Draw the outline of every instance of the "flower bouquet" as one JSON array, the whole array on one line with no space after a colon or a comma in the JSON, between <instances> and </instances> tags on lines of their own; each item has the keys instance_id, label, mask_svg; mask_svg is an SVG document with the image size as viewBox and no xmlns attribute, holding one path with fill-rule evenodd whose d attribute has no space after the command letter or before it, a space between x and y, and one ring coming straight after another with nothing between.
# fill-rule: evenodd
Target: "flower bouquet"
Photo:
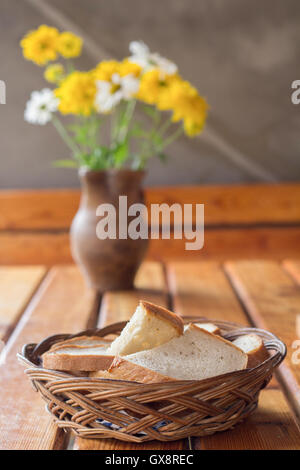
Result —
<instances>
[{"instance_id":1,"label":"flower bouquet","mask_svg":"<svg viewBox=\"0 0 300 470\"><path fill-rule=\"evenodd\" d=\"M33 124L44 125L49 122L53 124L70 150L69 158L53 162L57 166L78 168L83 185L84 197L71 229L71 244L73 255L91 284L99 289L131 287L135 273L145 251L145 240L96 240L96 209L98 204L110 202L116 205L115 192L127 196L132 203L143 201L140 188L144 170L149 159L155 156L166 161L165 149L183 133L190 137L198 135L202 130L206 119L207 105L194 86L180 76L176 64L156 53L152 53L143 42L131 42L129 46L130 55L122 60L107 60L99 62L92 70L80 71L74 68L73 59L81 54L82 39L70 32L59 32L56 28L42 25L37 30L31 31L20 41L24 57L40 66L46 66L43 77L54 86L33 92L24 112L25 120ZM118 263L124 266L120 280L116 273ZM109 273L107 265L114 267ZM62 118L69 115L73 120Z\"/></svg>"}]
</instances>

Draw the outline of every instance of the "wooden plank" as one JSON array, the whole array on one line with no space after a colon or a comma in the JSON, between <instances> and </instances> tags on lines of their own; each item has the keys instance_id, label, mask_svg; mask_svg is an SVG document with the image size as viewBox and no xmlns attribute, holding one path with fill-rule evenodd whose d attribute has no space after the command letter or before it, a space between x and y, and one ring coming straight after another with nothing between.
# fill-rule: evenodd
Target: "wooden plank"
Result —
<instances>
[{"instance_id":1,"label":"wooden plank","mask_svg":"<svg viewBox=\"0 0 300 470\"><path fill-rule=\"evenodd\" d=\"M258 410L244 422L240 424L230 431L216 434L197 441L195 447L198 450L290 450L300 450L300 436L299 431L289 409L288 405L283 396L281 390L263 390L260 395Z\"/></svg>"},{"instance_id":2,"label":"wooden plank","mask_svg":"<svg viewBox=\"0 0 300 470\"><path fill-rule=\"evenodd\" d=\"M160 305L167 306L167 298L164 293L165 289L165 281L162 266L156 263L144 263L141 267L137 279L137 285L140 287L134 291L114 292L108 292L104 294L101 307L99 324L101 327L114 322L127 320L134 312L140 298L156 303ZM75 450L122 450L149 449L153 450L160 449L169 449L178 450L187 448L187 440L166 443L155 441L138 444L121 442L113 439L101 439L93 440L76 438L74 445ZM154 277L157 291L153 290L153 281Z\"/></svg>"},{"instance_id":3,"label":"wooden plank","mask_svg":"<svg viewBox=\"0 0 300 470\"><path fill-rule=\"evenodd\" d=\"M6 341L9 335L13 329L24 310L41 281L46 272L46 268L41 266L16 267L8 266L2 266L0 269L0 339Z\"/></svg>"},{"instance_id":4,"label":"wooden plank","mask_svg":"<svg viewBox=\"0 0 300 470\"><path fill-rule=\"evenodd\" d=\"M21 265L42 264L46 265L67 264L73 262L70 250L70 242L68 232L59 232L55 233L51 232L0 232L0 264L9 265Z\"/></svg>"},{"instance_id":5,"label":"wooden plank","mask_svg":"<svg viewBox=\"0 0 300 470\"><path fill-rule=\"evenodd\" d=\"M212 186L180 186L145 188L147 205L164 203L171 204L175 203L186 204L205 203L206 225L264 223L291 223L300 222L299 206L300 202L300 185L296 183L287 183L285 184L267 184ZM80 195L79 190L64 189L58 190L0 191L0 230L17 229L57 229L68 228L78 207Z\"/></svg>"},{"instance_id":6,"label":"wooden plank","mask_svg":"<svg viewBox=\"0 0 300 470\"><path fill-rule=\"evenodd\" d=\"M275 259L279 260L300 256L300 227L292 227L280 228L211 229L206 228L204 249L197 251L186 251L185 246L186 240L150 240L147 256L149 260L164 261L169 261L173 259L181 259L190 260L201 259L224 261L228 259L239 259L243 258L256 259ZM48 265L72 263L69 242L69 234L65 231L60 232L0 232L0 264L13 265L42 264Z\"/></svg>"},{"instance_id":7,"label":"wooden plank","mask_svg":"<svg viewBox=\"0 0 300 470\"><path fill-rule=\"evenodd\" d=\"M132 291L115 291L107 292L103 295L99 318L99 327L102 327L108 324L120 321L126 321L132 316L138 304L139 300L147 300L157 304L166 306L167 304L165 279L162 264L155 262L144 262L141 266L137 274L135 281L135 285L136 289Z\"/></svg>"},{"instance_id":8,"label":"wooden plank","mask_svg":"<svg viewBox=\"0 0 300 470\"><path fill-rule=\"evenodd\" d=\"M7 191L5 190L0 192L0 230L31 229L65 229L69 227L79 205L80 192L78 190L65 189L61 190L47 190Z\"/></svg>"},{"instance_id":9,"label":"wooden plank","mask_svg":"<svg viewBox=\"0 0 300 470\"><path fill-rule=\"evenodd\" d=\"M196 251L188 251L185 249L186 239L178 240L151 240L149 248L148 257L152 259L167 261L174 259L189 260L201 260L205 259L210 260L225 261L229 259L274 259L281 260L288 257L300 257L300 227L284 227L264 228L260 227L250 228L223 228L218 229L208 228L205 224L205 237L203 249Z\"/></svg>"},{"instance_id":10,"label":"wooden plank","mask_svg":"<svg viewBox=\"0 0 300 470\"><path fill-rule=\"evenodd\" d=\"M242 261L238 262L231 262L226 264L226 271L253 321L256 325L270 330L283 340L287 346L287 357L284 363L280 367L278 373L285 386L289 399L293 405L296 412L300 419L300 369L293 359L294 350L292 345L297 336L296 325L297 327L297 316L300 311L300 291L299 287L282 268L279 264L273 261Z\"/></svg>"},{"instance_id":11,"label":"wooden plank","mask_svg":"<svg viewBox=\"0 0 300 470\"><path fill-rule=\"evenodd\" d=\"M283 266L296 282L296 283L300 285L300 260L286 260L283 262ZM296 316L296 325L295 330L296 328L296 337L299 341L300 337L300 311Z\"/></svg>"},{"instance_id":12,"label":"wooden plank","mask_svg":"<svg viewBox=\"0 0 300 470\"><path fill-rule=\"evenodd\" d=\"M17 362L16 355L25 343L38 342L47 336L57 333L74 333L85 328L90 318L94 313L96 298L96 293L86 287L77 268L73 267L59 267L51 270L36 293L7 344L5 363L0 366L0 449L54 449L62 447L64 440L64 433L53 425L50 417L45 410L44 402L32 388L22 366Z\"/></svg>"},{"instance_id":13,"label":"wooden plank","mask_svg":"<svg viewBox=\"0 0 300 470\"><path fill-rule=\"evenodd\" d=\"M283 266L289 273L298 284L300 284L300 260L284 260L283 265Z\"/></svg>"},{"instance_id":14,"label":"wooden plank","mask_svg":"<svg viewBox=\"0 0 300 470\"><path fill-rule=\"evenodd\" d=\"M167 275L170 291L172 295L175 311L184 315L206 316L211 319L219 319L248 325L248 320L227 279L221 267L216 263L211 262L193 263L174 262L167 265ZM235 431L229 431L209 437L193 439L194 444L197 449L203 449L210 448L214 449L225 448L230 444L234 448L244 448L240 443L244 443L245 449L251 443L253 432L247 421L243 427L238 426ZM258 419L256 425L257 432L261 439L256 441L260 449L266 449L265 443L273 439L277 443L277 426L266 426ZM278 386L277 382L273 381L272 386L267 388L264 392L262 404L262 413L264 409L264 404L270 396L270 403L274 404L273 392ZM286 409L291 423L293 419L283 398L282 392L278 390L278 404ZM287 439L293 447L296 435L293 430L292 439ZM297 445L300 446L300 436L298 432ZM276 407L272 411L276 414Z\"/></svg>"},{"instance_id":15,"label":"wooden plank","mask_svg":"<svg viewBox=\"0 0 300 470\"><path fill-rule=\"evenodd\" d=\"M240 304L231 287L220 265L215 262L169 262L166 267L169 289L173 299L173 308L176 313L187 316L204 316L213 319L223 320L248 325L248 319L241 308Z\"/></svg>"}]
</instances>

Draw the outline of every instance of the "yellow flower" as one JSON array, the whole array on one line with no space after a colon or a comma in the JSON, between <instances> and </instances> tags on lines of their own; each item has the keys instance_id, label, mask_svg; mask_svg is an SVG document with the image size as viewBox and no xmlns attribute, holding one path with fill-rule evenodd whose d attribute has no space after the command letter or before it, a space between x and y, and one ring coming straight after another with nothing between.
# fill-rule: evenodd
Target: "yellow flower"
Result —
<instances>
[{"instance_id":1,"label":"yellow flower","mask_svg":"<svg viewBox=\"0 0 300 470\"><path fill-rule=\"evenodd\" d=\"M84 72L74 71L65 79L55 91L55 94L60 100L58 108L62 114L71 114L89 116L95 109L94 104L96 92L96 85L92 72Z\"/></svg>"},{"instance_id":2,"label":"yellow flower","mask_svg":"<svg viewBox=\"0 0 300 470\"><path fill-rule=\"evenodd\" d=\"M138 99L146 103L152 105L156 105L160 109L169 109L166 105L166 95L171 84L179 78L176 74L172 75L167 75L162 78L160 69L154 68L142 75L141 80L139 91L137 95Z\"/></svg>"},{"instance_id":3,"label":"yellow flower","mask_svg":"<svg viewBox=\"0 0 300 470\"><path fill-rule=\"evenodd\" d=\"M205 100L201 97L196 89L188 81L178 80L173 82L168 91L168 95L165 97L166 101L164 109L173 109L173 115L172 120L176 122L177 121L183 120L184 129L186 134L190 136L193 136L201 132L205 123L208 105ZM169 107L167 107L167 100L169 103Z\"/></svg>"},{"instance_id":4,"label":"yellow flower","mask_svg":"<svg viewBox=\"0 0 300 470\"><path fill-rule=\"evenodd\" d=\"M47 62L55 60L57 57L57 52L59 33L57 29L53 27L50 27L45 25L41 25L37 30L31 31L21 40L20 44L23 50L23 54L25 58L34 62L39 65L45 65Z\"/></svg>"},{"instance_id":5,"label":"yellow flower","mask_svg":"<svg viewBox=\"0 0 300 470\"><path fill-rule=\"evenodd\" d=\"M110 81L112 76L115 72L119 74L120 68L120 64L118 61L112 60L108 60L110 61L103 61L98 64L95 69L92 70L95 79L98 80Z\"/></svg>"},{"instance_id":6,"label":"yellow flower","mask_svg":"<svg viewBox=\"0 0 300 470\"><path fill-rule=\"evenodd\" d=\"M119 64L119 73L121 77L125 76L130 74L137 78L141 75L142 69L138 64L131 62L126 58Z\"/></svg>"},{"instance_id":7,"label":"yellow flower","mask_svg":"<svg viewBox=\"0 0 300 470\"><path fill-rule=\"evenodd\" d=\"M59 53L65 58L70 58L77 57L81 54L82 46L82 39L74 34L70 32L64 32L59 35L58 48Z\"/></svg>"},{"instance_id":8,"label":"yellow flower","mask_svg":"<svg viewBox=\"0 0 300 470\"><path fill-rule=\"evenodd\" d=\"M48 82L57 84L64 78L65 72L64 67L60 64L52 64L47 67L44 73L44 77Z\"/></svg>"}]
</instances>

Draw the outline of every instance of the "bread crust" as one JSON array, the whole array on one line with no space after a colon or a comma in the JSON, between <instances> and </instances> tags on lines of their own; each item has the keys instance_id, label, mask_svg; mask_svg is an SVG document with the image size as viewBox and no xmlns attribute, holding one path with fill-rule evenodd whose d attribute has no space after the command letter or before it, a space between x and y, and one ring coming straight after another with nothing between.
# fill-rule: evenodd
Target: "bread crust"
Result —
<instances>
[{"instance_id":1,"label":"bread crust","mask_svg":"<svg viewBox=\"0 0 300 470\"><path fill-rule=\"evenodd\" d=\"M62 341L58 342L51 346L51 347L48 352L51 352L59 350L66 348L70 348L70 347L78 349L84 349L93 348L97 346L97 345L102 346L106 346L108 347L111 343L111 341L105 339L100 337L94 336L79 336L77 337L72 338ZM78 343L78 340L85 340L94 342L94 344L86 345L75 344Z\"/></svg>"},{"instance_id":2,"label":"bread crust","mask_svg":"<svg viewBox=\"0 0 300 470\"><path fill-rule=\"evenodd\" d=\"M46 352L42 355L43 367L48 369L69 371L73 370L82 371L92 371L109 368L114 358L114 355L107 355L99 353L99 355L83 354L82 356L78 355L73 355L70 353L59 352L70 348L78 350L88 350L97 347L107 348L111 342L102 338L95 336L90 337L88 336L80 336L56 343ZM90 341L92 344L79 344L77 343L82 340Z\"/></svg>"},{"instance_id":3,"label":"bread crust","mask_svg":"<svg viewBox=\"0 0 300 470\"><path fill-rule=\"evenodd\" d=\"M47 369L55 370L72 371L70 370L86 371L90 372L91 371L104 370L108 369L114 360L114 356L110 355L84 355L82 356L78 355L64 354L46 353L42 356L43 362L43 367Z\"/></svg>"},{"instance_id":4,"label":"bread crust","mask_svg":"<svg viewBox=\"0 0 300 470\"><path fill-rule=\"evenodd\" d=\"M259 346L246 353L248 357L247 368L253 368L265 361L265 360L269 358L269 353L265 346L264 345L262 338L257 335L253 333L244 336L250 337L254 337L257 342L258 340Z\"/></svg>"},{"instance_id":5,"label":"bread crust","mask_svg":"<svg viewBox=\"0 0 300 470\"><path fill-rule=\"evenodd\" d=\"M197 326L201 329L204 329L215 335L221 336L221 331L219 327L214 324L209 322L205 322L201 323L198 322L194 324ZM203 327L202 325L209 325L213 327L214 328L213 331L210 331Z\"/></svg>"},{"instance_id":6,"label":"bread crust","mask_svg":"<svg viewBox=\"0 0 300 470\"><path fill-rule=\"evenodd\" d=\"M183 321L180 316L174 313L163 307L159 306L147 301L140 300L140 304L145 310L147 314L153 314L158 316L162 319L168 321L168 322L173 324L173 325L177 330L180 336L182 333L183 335L184 327Z\"/></svg>"},{"instance_id":7,"label":"bread crust","mask_svg":"<svg viewBox=\"0 0 300 470\"><path fill-rule=\"evenodd\" d=\"M128 361L124 359L117 355L114 360L109 369L105 371L101 370L91 373L89 377L100 378L105 378L117 380L121 380L132 381L140 383L160 383L165 382L176 381L176 379L169 377L144 367L135 364Z\"/></svg>"},{"instance_id":8,"label":"bread crust","mask_svg":"<svg viewBox=\"0 0 300 470\"><path fill-rule=\"evenodd\" d=\"M199 330L212 337L216 338L221 341L232 347L242 353L245 357L246 360L247 358L247 354L244 352L232 342L227 340L221 336L217 335L211 333L206 330L200 328L196 325L194 324L190 324L189 327ZM245 369L247 366L247 359L245 362Z\"/></svg>"}]
</instances>

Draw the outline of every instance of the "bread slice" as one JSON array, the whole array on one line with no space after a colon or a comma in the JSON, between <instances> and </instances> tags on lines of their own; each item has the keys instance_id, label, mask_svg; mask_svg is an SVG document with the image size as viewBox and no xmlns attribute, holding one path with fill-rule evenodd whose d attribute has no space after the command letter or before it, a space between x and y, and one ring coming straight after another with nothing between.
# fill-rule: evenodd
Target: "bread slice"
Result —
<instances>
[{"instance_id":1,"label":"bread slice","mask_svg":"<svg viewBox=\"0 0 300 470\"><path fill-rule=\"evenodd\" d=\"M183 320L177 315L164 308L149 302L144 301L140 301L138 306L135 312L121 333L112 343L107 354L124 356L141 351L151 349L169 341L173 338L183 334Z\"/></svg>"},{"instance_id":2,"label":"bread slice","mask_svg":"<svg viewBox=\"0 0 300 470\"><path fill-rule=\"evenodd\" d=\"M88 375L91 377L97 378L106 378L110 379L119 380L133 381L141 383L156 383L173 381L175 380L171 378L146 368L130 362L120 357L116 357L110 367L107 371L102 371L92 372Z\"/></svg>"},{"instance_id":3,"label":"bread slice","mask_svg":"<svg viewBox=\"0 0 300 470\"><path fill-rule=\"evenodd\" d=\"M98 336L80 336L78 337L74 337L70 339L58 342L53 345L48 352L57 350L61 350L63 348L69 348L70 346L74 346L77 348L91 348L99 346L108 345L109 347L110 342Z\"/></svg>"},{"instance_id":4,"label":"bread slice","mask_svg":"<svg viewBox=\"0 0 300 470\"><path fill-rule=\"evenodd\" d=\"M247 355L235 345L221 337L213 334L191 323L182 336L173 339L166 343L148 351L143 351L133 354L125 356L126 360L132 363L152 370L165 376L180 380L200 380L230 372L246 368L248 359Z\"/></svg>"},{"instance_id":5,"label":"bread slice","mask_svg":"<svg viewBox=\"0 0 300 470\"><path fill-rule=\"evenodd\" d=\"M114 358L115 357L107 354L108 347L110 346L111 342L98 337L90 337L84 336L82 337L74 338L56 344L48 351L42 355L43 367L49 369L69 371L75 370L78 371L91 371L104 370L109 368Z\"/></svg>"},{"instance_id":6,"label":"bread slice","mask_svg":"<svg viewBox=\"0 0 300 470\"><path fill-rule=\"evenodd\" d=\"M221 335L221 332L219 327L212 323L193 323L200 328L201 328L213 334L217 335ZM188 327L188 325L186 325L185 329L189 328Z\"/></svg>"},{"instance_id":7,"label":"bread slice","mask_svg":"<svg viewBox=\"0 0 300 470\"><path fill-rule=\"evenodd\" d=\"M238 347L247 354L248 358L247 368L252 368L265 361L269 357L269 353L265 347L262 339L258 335L251 333L252 334L243 335L233 341L233 344Z\"/></svg>"}]
</instances>

